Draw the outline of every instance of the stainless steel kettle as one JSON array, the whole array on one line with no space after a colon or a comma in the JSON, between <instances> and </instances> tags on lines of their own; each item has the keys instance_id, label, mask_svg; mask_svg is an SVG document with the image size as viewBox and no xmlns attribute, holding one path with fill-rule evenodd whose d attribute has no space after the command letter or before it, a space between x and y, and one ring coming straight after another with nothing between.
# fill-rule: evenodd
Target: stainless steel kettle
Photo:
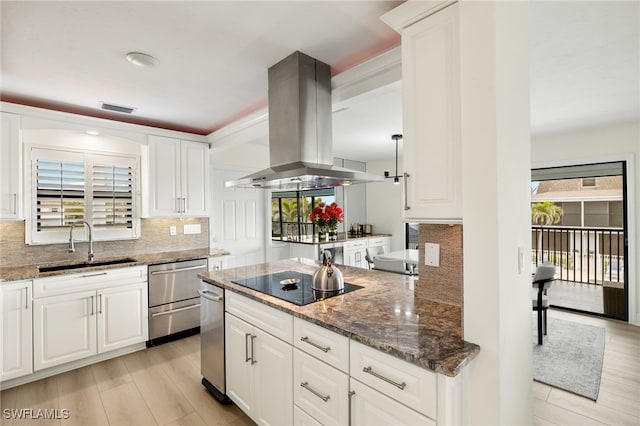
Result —
<instances>
[{"instance_id":1,"label":"stainless steel kettle","mask_svg":"<svg viewBox=\"0 0 640 426\"><path fill-rule=\"evenodd\" d=\"M332 265L332 256L330 251L324 250L322 254L322 259L323 265L313 274L312 289L325 292L339 292L344 290L344 282L342 273L338 268Z\"/></svg>"}]
</instances>

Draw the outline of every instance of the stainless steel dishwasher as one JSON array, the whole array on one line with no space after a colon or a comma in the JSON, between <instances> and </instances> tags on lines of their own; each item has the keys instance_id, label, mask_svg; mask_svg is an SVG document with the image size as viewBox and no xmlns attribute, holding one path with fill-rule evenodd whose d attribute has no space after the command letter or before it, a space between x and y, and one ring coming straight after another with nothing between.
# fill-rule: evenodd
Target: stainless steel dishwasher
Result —
<instances>
[{"instance_id":1,"label":"stainless steel dishwasher","mask_svg":"<svg viewBox=\"0 0 640 426\"><path fill-rule=\"evenodd\" d=\"M188 335L198 333L200 325L200 301L198 291L200 281L198 274L207 270L207 259L199 259L161 264L150 265L148 269L149 327L149 339L148 346Z\"/></svg>"},{"instance_id":2,"label":"stainless steel dishwasher","mask_svg":"<svg viewBox=\"0 0 640 426\"><path fill-rule=\"evenodd\" d=\"M230 401L226 395L225 366L224 297L224 289L202 280L198 292L201 298L200 320L201 340L201 364L202 384L220 401L226 403Z\"/></svg>"}]
</instances>

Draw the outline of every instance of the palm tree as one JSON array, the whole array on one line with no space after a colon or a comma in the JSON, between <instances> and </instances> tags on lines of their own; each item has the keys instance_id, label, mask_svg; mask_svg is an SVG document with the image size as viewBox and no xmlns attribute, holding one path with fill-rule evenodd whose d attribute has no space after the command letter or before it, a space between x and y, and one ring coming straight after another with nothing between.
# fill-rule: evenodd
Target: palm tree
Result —
<instances>
[{"instance_id":1,"label":"palm tree","mask_svg":"<svg viewBox=\"0 0 640 426\"><path fill-rule=\"evenodd\" d=\"M562 208L551 201L543 201L532 205L531 215L534 223L544 226L547 226L558 223L561 219L563 212Z\"/></svg>"}]
</instances>

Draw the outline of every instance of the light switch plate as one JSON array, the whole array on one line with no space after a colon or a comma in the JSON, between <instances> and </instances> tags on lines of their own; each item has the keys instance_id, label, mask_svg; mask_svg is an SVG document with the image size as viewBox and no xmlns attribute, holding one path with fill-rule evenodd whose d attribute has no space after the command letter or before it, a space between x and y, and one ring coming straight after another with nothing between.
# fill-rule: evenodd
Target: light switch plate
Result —
<instances>
[{"instance_id":1,"label":"light switch plate","mask_svg":"<svg viewBox=\"0 0 640 426\"><path fill-rule=\"evenodd\" d=\"M435 267L439 267L439 244L431 243L425 243L425 265Z\"/></svg>"},{"instance_id":2,"label":"light switch plate","mask_svg":"<svg viewBox=\"0 0 640 426\"><path fill-rule=\"evenodd\" d=\"M183 228L183 232L185 235L192 234L200 234L201 232L201 225L199 224L185 224Z\"/></svg>"},{"instance_id":3,"label":"light switch plate","mask_svg":"<svg viewBox=\"0 0 640 426\"><path fill-rule=\"evenodd\" d=\"M176 236L177 234L177 230L176 226L170 226L170 235L172 236Z\"/></svg>"}]
</instances>

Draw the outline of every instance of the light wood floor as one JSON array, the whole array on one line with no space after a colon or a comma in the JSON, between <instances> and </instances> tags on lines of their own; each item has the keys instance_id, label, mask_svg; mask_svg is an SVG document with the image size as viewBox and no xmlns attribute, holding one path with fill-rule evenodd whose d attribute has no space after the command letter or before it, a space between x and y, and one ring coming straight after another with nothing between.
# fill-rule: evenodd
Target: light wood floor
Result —
<instances>
[{"instance_id":1,"label":"light wood floor","mask_svg":"<svg viewBox=\"0 0 640 426\"><path fill-rule=\"evenodd\" d=\"M222 406L209 395L200 383L199 335L162 345L0 392L0 408L69 409L70 419L53 421L22 421L0 418L2 425L36 424L44 426L49 424L66 425L216 425L243 426L254 425L236 406ZM550 310L549 316L604 327L606 331L605 355L600 392L597 402L533 381L534 425L638 425L640 417L640 328L617 321L560 311Z\"/></svg>"},{"instance_id":2,"label":"light wood floor","mask_svg":"<svg viewBox=\"0 0 640 426\"><path fill-rule=\"evenodd\" d=\"M221 406L201 385L200 364L200 341L198 335L127 355L0 392L0 422L2 426L32 424L39 426L52 425L79 425L83 426L104 425L214 425L245 426L255 424L234 405ZM70 417L65 420L19 420L7 419L2 415L7 408L56 409L68 409Z\"/></svg>"},{"instance_id":3,"label":"light wood floor","mask_svg":"<svg viewBox=\"0 0 640 426\"><path fill-rule=\"evenodd\" d=\"M599 395L596 402L538 382L533 382L534 399L534 425L640 425L640 328L623 322L556 310L550 310L549 315L553 317L605 328L605 350Z\"/></svg>"}]
</instances>

